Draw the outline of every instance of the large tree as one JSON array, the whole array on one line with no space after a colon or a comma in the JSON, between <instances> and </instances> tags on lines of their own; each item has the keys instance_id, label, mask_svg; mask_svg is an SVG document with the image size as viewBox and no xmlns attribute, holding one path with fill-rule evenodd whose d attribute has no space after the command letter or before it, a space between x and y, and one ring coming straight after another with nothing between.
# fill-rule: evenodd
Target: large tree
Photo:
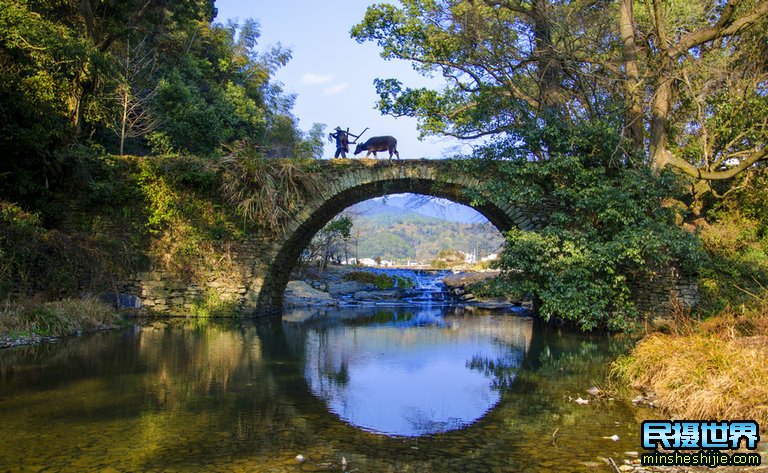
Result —
<instances>
[{"instance_id":1,"label":"large tree","mask_svg":"<svg viewBox=\"0 0 768 473\"><path fill-rule=\"evenodd\" d=\"M766 121L768 101L768 0L688 1L670 3L658 0L608 2L591 0L558 2L545 0L402 0L400 6L385 4L370 6L363 21L351 31L358 41L377 41L383 57L409 60L425 74L440 74L448 80L443 90L410 89L394 79L376 81L382 113L419 117L424 134L445 134L467 139L487 136L519 138L517 130L551 119L574 123L620 113L623 117L626 155L638 154L657 169L670 165L700 181L727 179L753 166L768 155ZM546 150L530 142L530 154L546 159ZM698 191L710 189L700 185Z\"/></svg>"},{"instance_id":2,"label":"large tree","mask_svg":"<svg viewBox=\"0 0 768 473\"><path fill-rule=\"evenodd\" d=\"M440 91L406 88L396 79L379 80L376 84L381 99L378 105L382 112L394 115L411 115L420 118L422 131L427 134L445 134L468 139L507 133L531 119L546 114L569 120L590 119L605 113L609 105L605 93L599 94L590 75L603 78L605 65L614 64L615 45L602 41L600 27L609 25L600 6L581 1L553 5L548 0L514 1L444 1L404 0L400 8L387 4L370 7L363 22L353 28L352 35L359 41L376 41L382 49L382 56L388 59L396 58L410 60L425 74L439 73L449 80L447 87Z\"/></svg>"},{"instance_id":3,"label":"large tree","mask_svg":"<svg viewBox=\"0 0 768 473\"><path fill-rule=\"evenodd\" d=\"M637 5L639 11L636 34L644 43L642 59L645 63L647 89L643 98L649 118L650 161L658 168L670 165L697 179L706 181L729 179L768 156L766 144L768 108L768 0L741 0L669 3L656 0Z\"/></svg>"}]
</instances>

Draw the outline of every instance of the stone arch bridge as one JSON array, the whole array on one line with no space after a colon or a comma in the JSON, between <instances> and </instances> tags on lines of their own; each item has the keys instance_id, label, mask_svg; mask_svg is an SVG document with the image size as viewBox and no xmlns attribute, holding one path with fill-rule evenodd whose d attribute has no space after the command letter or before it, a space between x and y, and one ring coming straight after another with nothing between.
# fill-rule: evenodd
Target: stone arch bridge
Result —
<instances>
[{"instance_id":1,"label":"stone arch bridge","mask_svg":"<svg viewBox=\"0 0 768 473\"><path fill-rule=\"evenodd\" d=\"M534 209L521 207L492 195L483 196L484 203L477 205L472 202L466 191L482 184L469 173L458 171L452 160L419 160L373 161L353 161L334 169L333 162L328 162L322 174L324 178L319 193L311 197L294 216L284 233L266 248L255 268L252 289L258 293L256 308L258 312L274 312L282 307L284 291L292 270L298 261L301 253L315 234L337 215L353 204L384 195L402 193L413 193L443 198L472 207L484 216L500 231L504 232L514 227L529 230L539 227L545 222L545 205Z\"/></svg>"},{"instance_id":2,"label":"stone arch bridge","mask_svg":"<svg viewBox=\"0 0 768 473\"><path fill-rule=\"evenodd\" d=\"M158 313L185 314L212 289L226 299L237 300L247 314L265 314L280 313L283 303L283 295L292 270L298 262L301 253L315 234L337 215L351 205L373 198L395 193L413 193L443 198L472 207L483 215L502 232L515 227L528 230L535 229L545 223L547 206L543 204L535 208L523 208L493 195L484 195L481 204L474 203L467 192L482 183L469 172L460 171L454 160L332 160L320 162L318 193L305 197L303 205L291 217L283 232L279 236L258 237L236 246L235 255L237 269L224 277L213 273L205 280L192 283L175 280L160 269L138 274L127 283L123 292L131 295L127 305L145 307Z\"/></svg>"}]
</instances>

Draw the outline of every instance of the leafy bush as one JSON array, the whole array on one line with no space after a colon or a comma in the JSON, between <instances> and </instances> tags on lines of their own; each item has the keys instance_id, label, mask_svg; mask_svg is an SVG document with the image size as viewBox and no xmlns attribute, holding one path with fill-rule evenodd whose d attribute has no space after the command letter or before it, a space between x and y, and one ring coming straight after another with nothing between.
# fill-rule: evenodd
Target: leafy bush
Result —
<instances>
[{"instance_id":1,"label":"leafy bush","mask_svg":"<svg viewBox=\"0 0 768 473\"><path fill-rule=\"evenodd\" d=\"M703 253L695 236L682 230L676 223L678 216L675 207L668 204L669 198L679 194L678 180L670 173L655 174L645 166L634 166L613 156L621 143L619 136L604 124L596 123L573 128L553 126L531 127L526 143L547 143L549 159L531 162L530 148L521 148L513 143L497 143L481 151L479 157L489 158L483 162L465 161L461 163L465 170L475 172L482 184L471 195L477 203L484 203L483 195L491 195L524 208L546 210L548 219L546 227L535 231L511 230L506 235L506 246L495 265L502 270L503 289L512 294L531 294L539 304L539 314L545 318L558 317L575 322L584 329L603 327L621 329L631 327L638 315L633 300L633 288L653 278L656 271L675 264L684 274L695 274L703 261Z\"/></svg>"},{"instance_id":2,"label":"leafy bush","mask_svg":"<svg viewBox=\"0 0 768 473\"><path fill-rule=\"evenodd\" d=\"M29 213L12 203L0 201L0 297L8 296L12 291L27 295L41 295L45 298L71 297L83 291L104 291L112 288L114 281L127 271L124 259L124 249L112 240L98 238L78 233L69 235L57 230L48 230L42 226L39 218L34 214Z\"/></svg>"},{"instance_id":3,"label":"leafy bush","mask_svg":"<svg viewBox=\"0 0 768 473\"><path fill-rule=\"evenodd\" d=\"M131 169L131 186L144 199L143 231L153 235L150 251L170 272L189 280L193 279L201 270L213 269L229 259L221 258L221 252L227 248L223 241L236 241L242 237L244 232L237 222L235 215L219 199L220 178L217 169L210 160L193 157L161 157L152 159L142 158L135 159L135 169Z\"/></svg>"},{"instance_id":4,"label":"leafy bush","mask_svg":"<svg viewBox=\"0 0 768 473\"><path fill-rule=\"evenodd\" d=\"M395 284L396 282L396 287L399 289L410 289L414 287L415 287L415 283L412 279L404 277L398 276L394 276Z\"/></svg>"},{"instance_id":5,"label":"leafy bush","mask_svg":"<svg viewBox=\"0 0 768 473\"><path fill-rule=\"evenodd\" d=\"M757 218L749 217L731 204L709 214L710 222L700 222L696 229L702 240L709 257L698 278L700 292L702 296L702 306L709 311L721 311L729 305L736 305L748 302L752 295L768 285L768 240L764 233L765 224Z\"/></svg>"},{"instance_id":6,"label":"leafy bush","mask_svg":"<svg viewBox=\"0 0 768 473\"><path fill-rule=\"evenodd\" d=\"M483 298L504 298L517 301L524 299L525 294L511 292L509 285L501 278L489 278L469 285L467 289L468 291L476 296Z\"/></svg>"},{"instance_id":7,"label":"leafy bush","mask_svg":"<svg viewBox=\"0 0 768 473\"><path fill-rule=\"evenodd\" d=\"M395 279L383 273L380 273L375 276L373 283L377 289L382 290L387 290L392 289L395 285Z\"/></svg>"},{"instance_id":8,"label":"leafy bush","mask_svg":"<svg viewBox=\"0 0 768 473\"><path fill-rule=\"evenodd\" d=\"M346 273L343 277L343 279L349 281L353 281L366 284L373 284L376 276L374 273L366 271L351 271L353 272Z\"/></svg>"},{"instance_id":9,"label":"leafy bush","mask_svg":"<svg viewBox=\"0 0 768 473\"><path fill-rule=\"evenodd\" d=\"M217 291L209 289L200 300L196 301L190 312L190 317L210 318L231 317L239 315L239 308L235 301L223 299Z\"/></svg>"}]
</instances>

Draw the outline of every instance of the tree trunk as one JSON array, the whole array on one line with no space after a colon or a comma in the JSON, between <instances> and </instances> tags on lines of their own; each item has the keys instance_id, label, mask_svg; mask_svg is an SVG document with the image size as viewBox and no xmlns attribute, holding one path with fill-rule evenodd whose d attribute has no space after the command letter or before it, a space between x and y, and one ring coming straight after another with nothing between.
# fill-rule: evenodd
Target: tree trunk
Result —
<instances>
[{"instance_id":1,"label":"tree trunk","mask_svg":"<svg viewBox=\"0 0 768 473\"><path fill-rule=\"evenodd\" d=\"M126 128L128 108L129 97L128 88L126 87L123 91L122 100L123 111L122 109L121 123L120 146L119 152L120 156L124 156L124 144L126 132Z\"/></svg>"},{"instance_id":2,"label":"tree trunk","mask_svg":"<svg viewBox=\"0 0 768 473\"><path fill-rule=\"evenodd\" d=\"M561 67L553 47L548 5L548 0L533 0L531 7L531 15L534 25L535 46L534 55L537 65L539 76L541 103L546 108L558 109L562 102L562 94L560 80Z\"/></svg>"},{"instance_id":3,"label":"tree trunk","mask_svg":"<svg viewBox=\"0 0 768 473\"><path fill-rule=\"evenodd\" d=\"M653 11L656 33L658 40L660 62L656 74L656 88L653 100L650 130L650 157L651 165L658 171L664 168L670 161L668 146L668 121L673 92L671 73L672 64L668 54L669 48L669 40L666 29L663 0L653 0Z\"/></svg>"},{"instance_id":4,"label":"tree trunk","mask_svg":"<svg viewBox=\"0 0 768 473\"><path fill-rule=\"evenodd\" d=\"M625 126L629 137L636 151L643 150L643 119L642 108L639 93L639 71L637 61L637 51L635 39L633 12L633 0L621 0L620 9L620 27L623 49L623 59L625 71L625 97L626 107Z\"/></svg>"},{"instance_id":5,"label":"tree trunk","mask_svg":"<svg viewBox=\"0 0 768 473\"><path fill-rule=\"evenodd\" d=\"M650 132L650 158L652 166L658 171L664 168L670 161L668 146L668 118L673 91L671 78L667 77L666 72L664 67L659 77L659 83L657 87L653 104Z\"/></svg>"}]
</instances>

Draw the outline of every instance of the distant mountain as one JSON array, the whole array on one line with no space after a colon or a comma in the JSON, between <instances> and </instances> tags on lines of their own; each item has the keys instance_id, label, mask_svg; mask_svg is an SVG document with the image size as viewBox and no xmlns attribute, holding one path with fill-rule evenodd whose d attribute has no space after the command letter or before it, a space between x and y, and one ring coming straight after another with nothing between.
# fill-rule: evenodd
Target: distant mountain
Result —
<instances>
[{"instance_id":1,"label":"distant mountain","mask_svg":"<svg viewBox=\"0 0 768 473\"><path fill-rule=\"evenodd\" d=\"M388 214L392 215L401 214L407 214L413 212L402 207L390 205L389 203L383 199L372 199L357 204L349 208L347 212L353 215L357 215L371 217L383 214Z\"/></svg>"},{"instance_id":2,"label":"distant mountain","mask_svg":"<svg viewBox=\"0 0 768 473\"><path fill-rule=\"evenodd\" d=\"M366 212L352 214L354 223L350 252L353 257L356 251L359 258L380 258L395 261L415 260L428 262L436 257L441 250L451 249L476 254L478 259L498 251L503 243L503 238L495 227L487 221L480 223L462 223L419 214L415 211L369 202L364 203Z\"/></svg>"},{"instance_id":3,"label":"distant mountain","mask_svg":"<svg viewBox=\"0 0 768 473\"><path fill-rule=\"evenodd\" d=\"M354 214L362 214L368 216L372 216L384 213L397 214L415 213L421 215L459 223L484 223L488 221L480 213L469 207L444 199L434 198L416 194L396 194L388 196L369 200L352 206L349 211Z\"/></svg>"}]
</instances>

